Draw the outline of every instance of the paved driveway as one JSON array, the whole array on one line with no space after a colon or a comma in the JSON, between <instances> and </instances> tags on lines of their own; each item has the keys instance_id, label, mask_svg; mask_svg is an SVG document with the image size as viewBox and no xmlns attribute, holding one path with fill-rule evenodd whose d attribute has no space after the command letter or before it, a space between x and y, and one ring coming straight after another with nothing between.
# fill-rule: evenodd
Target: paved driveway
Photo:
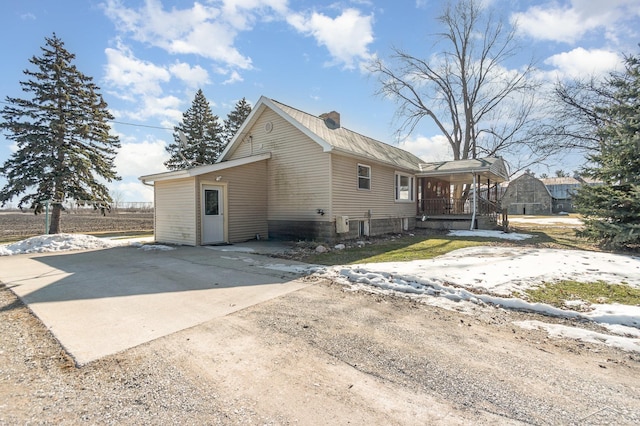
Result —
<instances>
[{"instance_id":1,"label":"paved driveway","mask_svg":"<svg viewBox=\"0 0 640 426\"><path fill-rule=\"evenodd\" d=\"M298 263L245 252L214 250L204 247L179 247L170 251L146 251L130 246L100 250L9 256L0 257L0 280L14 291L45 324L80 365L143 343L305 287L306 283L296 280L300 274L293 271Z\"/></svg>"}]
</instances>

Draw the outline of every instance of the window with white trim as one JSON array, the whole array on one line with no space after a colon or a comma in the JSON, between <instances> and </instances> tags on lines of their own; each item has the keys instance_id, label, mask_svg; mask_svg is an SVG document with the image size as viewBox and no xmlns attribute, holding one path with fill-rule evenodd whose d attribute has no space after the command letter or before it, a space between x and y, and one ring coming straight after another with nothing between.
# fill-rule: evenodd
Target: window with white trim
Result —
<instances>
[{"instance_id":1,"label":"window with white trim","mask_svg":"<svg viewBox=\"0 0 640 426\"><path fill-rule=\"evenodd\" d=\"M359 164L357 165L358 181L358 189L369 190L371 189L371 167L366 165Z\"/></svg>"},{"instance_id":2,"label":"window with white trim","mask_svg":"<svg viewBox=\"0 0 640 426\"><path fill-rule=\"evenodd\" d=\"M405 201L410 202L414 201L414 177L412 176L399 173L395 173L395 201Z\"/></svg>"}]
</instances>

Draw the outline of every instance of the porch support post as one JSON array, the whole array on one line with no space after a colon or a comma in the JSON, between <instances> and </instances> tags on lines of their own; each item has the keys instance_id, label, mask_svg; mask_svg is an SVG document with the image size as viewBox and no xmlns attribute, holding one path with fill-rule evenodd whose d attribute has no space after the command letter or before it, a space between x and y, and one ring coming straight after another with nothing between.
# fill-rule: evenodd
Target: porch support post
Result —
<instances>
[{"instance_id":1,"label":"porch support post","mask_svg":"<svg viewBox=\"0 0 640 426\"><path fill-rule=\"evenodd\" d=\"M476 218L477 204L477 198L478 194L477 193L477 178L475 173L473 173L473 188L474 192L473 201L473 210L471 224L469 229L473 231Z\"/></svg>"}]
</instances>

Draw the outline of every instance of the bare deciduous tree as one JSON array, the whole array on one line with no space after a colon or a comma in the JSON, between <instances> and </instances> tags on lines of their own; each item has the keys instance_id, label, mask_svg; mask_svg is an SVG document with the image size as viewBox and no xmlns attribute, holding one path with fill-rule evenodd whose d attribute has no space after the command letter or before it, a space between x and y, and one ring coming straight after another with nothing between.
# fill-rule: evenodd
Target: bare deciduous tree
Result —
<instances>
[{"instance_id":1,"label":"bare deciduous tree","mask_svg":"<svg viewBox=\"0 0 640 426\"><path fill-rule=\"evenodd\" d=\"M535 92L539 85L532 77L534 69L532 62L516 70L507 68L509 62L520 50L515 38L515 28L497 17L477 0L464 0L448 5L438 19L444 30L437 35L434 53L423 59L398 48L393 48L389 61L379 58L372 63L371 70L377 77L380 85L377 94L395 100L398 105L396 113L400 123L399 134L410 134L424 117L432 120L448 140L454 160L491 156L509 156L518 160L518 169L523 169L551 154L548 150L540 150L537 145L541 141L529 132L535 105Z\"/></svg>"},{"instance_id":2,"label":"bare deciduous tree","mask_svg":"<svg viewBox=\"0 0 640 426\"><path fill-rule=\"evenodd\" d=\"M550 101L548 114L549 120L540 129L540 133L545 135L548 141L562 147L568 151L579 151L587 154L599 149L602 140L597 131L605 124L602 115L599 110L615 102L607 82L593 78L586 80L575 80L556 83L553 94L555 98Z\"/></svg>"}]
</instances>

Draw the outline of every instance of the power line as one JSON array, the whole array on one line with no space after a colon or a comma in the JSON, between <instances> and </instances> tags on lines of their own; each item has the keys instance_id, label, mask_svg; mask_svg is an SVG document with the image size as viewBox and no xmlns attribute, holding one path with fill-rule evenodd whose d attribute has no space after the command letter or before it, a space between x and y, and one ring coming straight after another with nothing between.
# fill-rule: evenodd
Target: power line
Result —
<instances>
[{"instance_id":1,"label":"power line","mask_svg":"<svg viewBox=\"0 0 640 426\"><path fill-rule=\"evenodd\" d=\"M171 128L168 128L164 127L147 125L130 123L123 122L117 121L112 120L111 122L117 124L132 126L137 127L141 127L157 129L165 130L169 130L173 131L175 129Z\"/></svg>"},{"instance_id":2,"label":"power line","mask_svg":"<svg viewBox=\"0 0 640 426\"><path fill-rule=\"evenodd\" d=\"M135 127L139 127L156 129L163 130L169 130L173 131L175 129L173 128L169 128L158 126L146 125L142 124L130 123L112 120L108 120L115 124L125 125ZM14 105L12 104L4 101L0 101L0 104Z\"/></svg>"}]
</instances>

